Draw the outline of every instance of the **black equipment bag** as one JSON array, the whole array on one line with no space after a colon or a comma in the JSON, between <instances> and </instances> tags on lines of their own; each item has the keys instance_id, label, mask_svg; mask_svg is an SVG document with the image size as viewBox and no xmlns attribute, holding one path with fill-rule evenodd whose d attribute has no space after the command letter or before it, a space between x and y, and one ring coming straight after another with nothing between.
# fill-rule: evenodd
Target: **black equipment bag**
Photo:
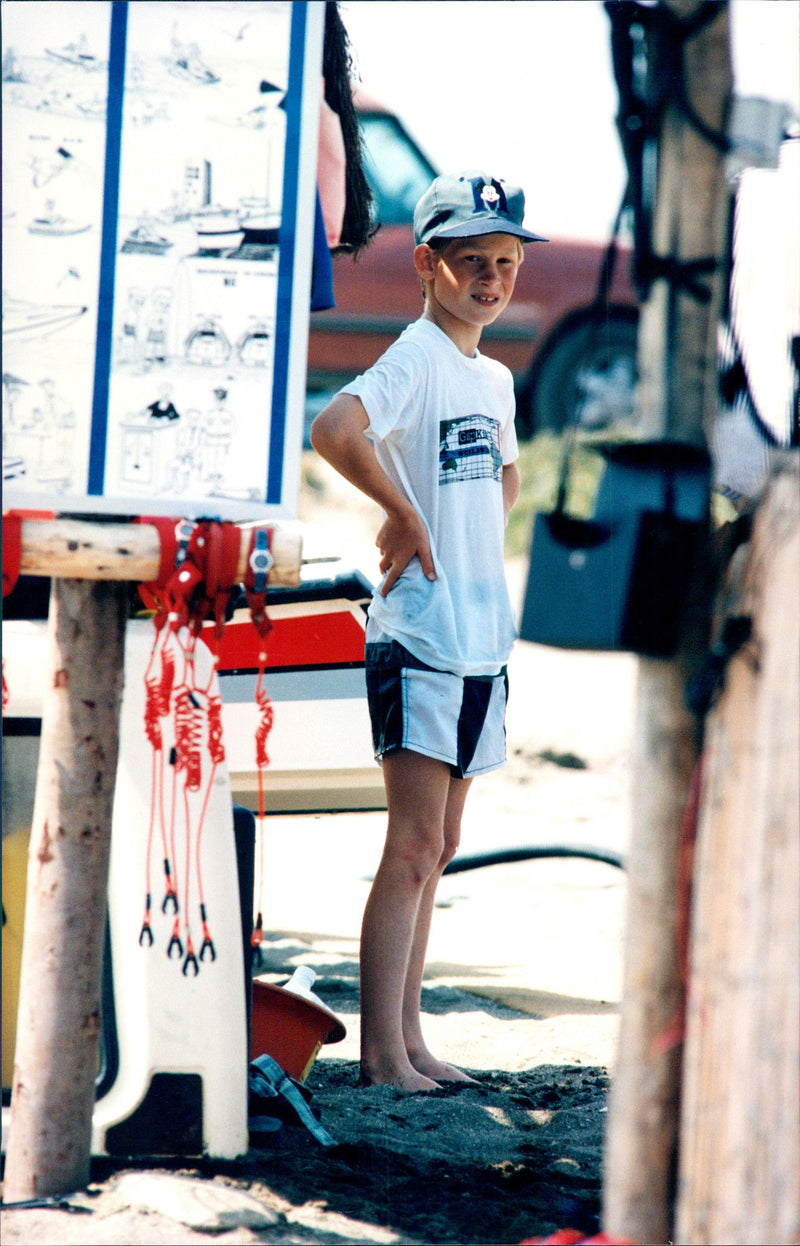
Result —
<instances>
[{"instance_id":1,"label":"black equipment bag","mask_svg":"<svg viewBox=\"0 0 800 1246\"><path fill-rule=\"evenodd\" d=\"M593 519L580 519L565 513L570 451L565 452L557 505L552 513L535 515L527 588L520 626L521 639L558 647L594 650L629 650L646 656L667 657L675 652L694 559L707 534L710 463L706 450L672 442L648 442L601 446L606 464Z\"/></svg>"}]
</instances>

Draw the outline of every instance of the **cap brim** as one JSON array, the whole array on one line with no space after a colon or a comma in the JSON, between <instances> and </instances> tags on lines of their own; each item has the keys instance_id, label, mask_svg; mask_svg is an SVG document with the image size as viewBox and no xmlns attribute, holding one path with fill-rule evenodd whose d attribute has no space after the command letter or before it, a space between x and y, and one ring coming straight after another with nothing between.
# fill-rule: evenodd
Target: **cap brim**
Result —
<instances>
[{"instance_id":1,"label":"cap brim","mask_svg":"<svg viewBox=\"0 0 800 1246\"><path fill-rule=\"evenodd\" d=\"M494 215L490 218L459 223L448 227L437 228L424 242L434 238L458 239L497 233L508 234L519 238L522 242L549 241L549 239L526 230L513 222L504 220Z\"/></svg>"}]
</instances>

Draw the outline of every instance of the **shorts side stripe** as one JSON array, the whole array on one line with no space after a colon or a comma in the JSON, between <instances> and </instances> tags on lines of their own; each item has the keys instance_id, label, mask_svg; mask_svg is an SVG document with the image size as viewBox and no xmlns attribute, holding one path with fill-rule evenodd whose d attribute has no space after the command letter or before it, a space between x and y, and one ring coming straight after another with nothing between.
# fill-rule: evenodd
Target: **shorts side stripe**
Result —
<instances>
[{"instance_id":1,"label":"shorts side stripe","mask_svg":"<svg viewBox=\"0 0 800 1246\"><path fill-rule=\"evenodd\" d=\"M461 706L457 727L457 764L462 773L466 773L473 759L486 716L492 692L492 680L465 677L463 683L463 690Z\"/></svg>"}]
</instances>

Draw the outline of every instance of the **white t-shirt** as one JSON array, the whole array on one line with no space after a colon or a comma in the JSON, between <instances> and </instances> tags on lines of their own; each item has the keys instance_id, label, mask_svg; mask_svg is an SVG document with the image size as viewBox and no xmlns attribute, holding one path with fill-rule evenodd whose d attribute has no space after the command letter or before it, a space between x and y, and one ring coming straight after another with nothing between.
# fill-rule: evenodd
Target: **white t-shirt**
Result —
<instances>
[{"instance_id":1,"label":"white t-shirt","mask_svg":"<svg viewBox=\"0 0 800 1246\"><path fill-rule=\"evenodd\" d=\"M407 328L375 365L340 391L359 396L370 420L367 435L373 443L380 466L426 520L438 579L429 582L415 556L385 599L376 589L370 606L367 640L391 637L428 665L462 675L495 675L506 662L517 634L504 574L502 467L515 461L518 453L514 424L515 405L511 372L502 364L478 354L467 358L441 329L422 318Z\"/></svg>"}]
</instances>

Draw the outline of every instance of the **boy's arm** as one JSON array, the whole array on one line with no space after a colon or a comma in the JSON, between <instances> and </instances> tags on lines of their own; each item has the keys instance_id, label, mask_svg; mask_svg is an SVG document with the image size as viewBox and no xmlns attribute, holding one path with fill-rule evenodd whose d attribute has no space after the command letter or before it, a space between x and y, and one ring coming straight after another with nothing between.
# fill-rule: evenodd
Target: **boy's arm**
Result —
<instances>
[{"instance_id":1,"label":"boy's arm","mask_svg":"<svg viewBox=\"0 0 800 1246\"><path fill-rule=\"evenodd\" d=\"M382 507L386 517L375 541L382 554L380 570L385 576L380 592L385 597L413 557L418 554L424 574L433 581L436 577L426 525L414 507L389 478L378 463L373 447L365 435L369 423L366 411L360 399L356 395L338 394L312 423L310 435L313 448L345 478Z\"/></svg>"},{"instance_id":2,"label":"boy's arm","mask_svg":"<svg viewBox=\"0 0 800 1246\"><path fill-rule=\"evenodd\" d=\"M515 462L503 466L502 475L502 481L504 516L507 523L511 510L518 499L521 487L520 476Z\"/></svg>"}]
</instances>

